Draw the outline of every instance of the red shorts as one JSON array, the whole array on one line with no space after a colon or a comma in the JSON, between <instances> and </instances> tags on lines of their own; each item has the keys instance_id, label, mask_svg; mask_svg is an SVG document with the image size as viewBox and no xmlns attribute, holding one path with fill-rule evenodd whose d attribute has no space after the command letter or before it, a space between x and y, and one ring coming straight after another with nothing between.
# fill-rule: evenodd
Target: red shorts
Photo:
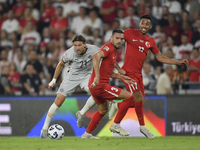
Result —
<instances>
[{"instance_id":1,"label":"red shorts","mask_svg":"<svg viewBox=\"0 0 200 150\"><path fill-rule=\"evenodd\" d=\"M97 86L91 89L90 90L91 93L94 99L97 104L102 104L106 102L107 100L112 101L112 100L117 98L119 95L121 91L121 88L119 88L114 86L110 86L110 85L106 83L107 84L100 84Z\"/></svg>"},{"instance_id":2,"label":"red shorts","mask_svg":"<svg viewBox=\"0 0 200 150\"><path fill-rule=\"evenodd\" d=\"M136 84L129 85L125 83L124 83L126 88L128 92L134 93L140 91L141 91L143 96L145 96L145 91L143 83L143 78L141 74L133 74L135 75L131 74L127 74L127 76L128 76L137 82L136 83Z\"/></svg>"}]
</instances>

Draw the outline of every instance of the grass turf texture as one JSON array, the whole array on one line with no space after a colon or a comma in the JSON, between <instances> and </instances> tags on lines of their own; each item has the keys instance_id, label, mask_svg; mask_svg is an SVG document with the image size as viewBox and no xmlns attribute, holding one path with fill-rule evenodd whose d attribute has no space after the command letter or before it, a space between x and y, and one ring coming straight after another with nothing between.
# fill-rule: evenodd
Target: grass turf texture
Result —
<instances>
[{"instance_id":1,"label":"grass turf texture","mask_svg":"<svg viewBox=\"0 0 200 150\"><path fill-rule=\"evenodd\" d=\"M80 137L66 136L63 139L59 140L51 140L50 138L44 139L37 138L19 137L9 137L3 136L5 137L0 137L0 150L5 150L9 149L14 150L200 150L200 136L173 136L161 137L157 137L153 139L150 139L143 137L101 137L100 140L90 139L81 139Z\"/></svg>"}]
</instances>

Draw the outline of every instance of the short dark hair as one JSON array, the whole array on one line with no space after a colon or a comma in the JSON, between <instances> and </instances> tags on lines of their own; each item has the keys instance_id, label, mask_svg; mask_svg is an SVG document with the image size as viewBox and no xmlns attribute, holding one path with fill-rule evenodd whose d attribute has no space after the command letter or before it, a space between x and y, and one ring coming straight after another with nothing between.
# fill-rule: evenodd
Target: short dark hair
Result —
<instances>
[{"instance_id":1,"label":"short dark hair","mask_svg":"<svg viewBox=\"0 0 200 150\"><path fill-rule=\"evenodd\" d=\"M152 22L152 19L150 15L145 14L141 16L140 19L141 21L143 18L148 19Z\"/></svg>"},{"instance_id":2,"label":"short dark hair","mask_svg":"<svg viewBox=\"0 0 200 150\"><path fill-rule=\"evenodd\" d=\"M199 53L199 48L198 47L194 47L192 51L197 50Z\"/></svg>"},{"instance_id":3,"label":"short dark hair","mask_svg":"<svg viewBox=\"0 0 200 150\"><path fill-rule=\"evenodd\" d=\"M86 43L86 42L85 38L81 35L77 35L73 37L72 42L79 41L84 42L82 43Z\"/></svg>"},{"instance_id":4,"label":"short dark hair","mask_svg":"<svg viewBox=\"0 0 200 150\"><path fill-rule=\"evenodd\" d=\"M119 33L124 34L124 32L120 29L115 29L112 31L112 35L116 34L114 33Z\"/></svg>"}]
</instances>

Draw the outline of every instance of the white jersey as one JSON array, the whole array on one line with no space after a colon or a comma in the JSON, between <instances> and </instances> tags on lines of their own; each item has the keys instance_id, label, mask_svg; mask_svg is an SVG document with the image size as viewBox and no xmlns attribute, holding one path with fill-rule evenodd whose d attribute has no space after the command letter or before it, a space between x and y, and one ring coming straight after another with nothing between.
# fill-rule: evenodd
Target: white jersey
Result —
<instances>
[{"instance_id":1,"label":"white jersey","mask_svg":"<svg viewBox=\"0 0 200 150\"><path fill-rule=\"evenodd\" d=\"M87 48L86 53L82 55L77 54L73 46L67 50L64 54L62 59L64 63L69 62L69 70L67 72L66 76L64 78L71 80L79 80L84 78L92 73L93 63L92 58L93 60L93 56L99 49L100 48L94 45L86 44Z\"/></svg>"}]
</instances>

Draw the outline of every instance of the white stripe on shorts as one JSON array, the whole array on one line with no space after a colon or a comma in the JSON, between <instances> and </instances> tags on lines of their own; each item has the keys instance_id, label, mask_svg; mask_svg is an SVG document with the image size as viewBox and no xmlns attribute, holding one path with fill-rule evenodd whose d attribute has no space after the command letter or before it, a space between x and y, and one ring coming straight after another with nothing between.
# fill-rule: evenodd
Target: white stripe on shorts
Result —
<instances>
[{"instance_id":1,"label":"white stripe on shorts","mask_svg":"<svg viewBox=\"0 0 200 150\"><path fill-rule=\"evenodd\" d=\"M118 96L118 95L109 91L108 91L104 89L104 90L112 95L116 96L117 98Z\"/></svg>"}]
</instances>

